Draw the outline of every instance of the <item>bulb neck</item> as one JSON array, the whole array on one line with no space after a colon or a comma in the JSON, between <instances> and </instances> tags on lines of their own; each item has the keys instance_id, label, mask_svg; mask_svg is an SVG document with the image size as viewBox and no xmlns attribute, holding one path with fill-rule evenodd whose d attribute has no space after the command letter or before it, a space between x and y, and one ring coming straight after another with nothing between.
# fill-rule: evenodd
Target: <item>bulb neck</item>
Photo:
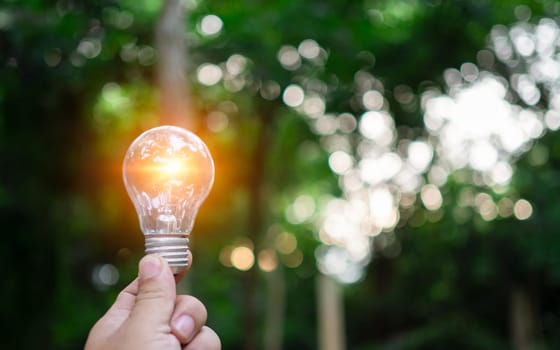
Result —
<instances>
[{"instance_id":1,"label":"bulb neck","mask_svg":"<svg viewBox=\"0 0 560 350\"><path fill-rule=\"evenodd\" d=\"M167 261L169 266L174 274L178 274L189 266L189 239L187 235L182 233L176 234L145 234L145 254L156 254L162 257Z\"/></svg>"}]
</instances>

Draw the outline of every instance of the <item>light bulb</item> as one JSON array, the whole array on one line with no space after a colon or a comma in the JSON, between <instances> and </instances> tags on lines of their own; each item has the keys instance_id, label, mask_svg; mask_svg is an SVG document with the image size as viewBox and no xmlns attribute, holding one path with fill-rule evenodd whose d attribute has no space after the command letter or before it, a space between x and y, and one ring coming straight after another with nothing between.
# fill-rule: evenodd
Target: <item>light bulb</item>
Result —
<instances>
[{"instance_id":1,"label":"light bulb","mask_svg":"<svg viewBox=\"0 0 560 350\"><path fill-rule=\"evenodd\" d=\"M156 253L166 259L174 274L179 273L189 265L189 237L200 206L207 196L212 186L214 178L214 165L210 152L202 140L190 131L174 126L160 126L144 132L130 145L123 162L123 178L125 186L138 214L141 229L145 236L145 247L146 254Z\"/></svg>"}]
</instances>

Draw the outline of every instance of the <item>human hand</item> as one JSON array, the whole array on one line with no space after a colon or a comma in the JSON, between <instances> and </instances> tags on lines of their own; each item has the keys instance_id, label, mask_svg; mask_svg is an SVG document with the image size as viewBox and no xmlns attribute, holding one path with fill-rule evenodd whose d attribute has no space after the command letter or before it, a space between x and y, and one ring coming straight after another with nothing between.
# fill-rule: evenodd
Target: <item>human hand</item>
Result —
<instances>
[{"instance_id":1,"label":"human hand","mask_svg":"<svg viewBox=\"0 0 560 350\"><path fill-rule=\"evenodd\" d=\"M175 282L174 277L165 260L157 255L147 255L139 262L139 276L121 292L112 306L91 330L84 350L173 350L177 349L186 350L212 350L221 349L221 344L219 338L213 330L206 326L207 311L203 304L197 299L191 296L183 295L176 295Z\"/></svg>"}]
</instances>

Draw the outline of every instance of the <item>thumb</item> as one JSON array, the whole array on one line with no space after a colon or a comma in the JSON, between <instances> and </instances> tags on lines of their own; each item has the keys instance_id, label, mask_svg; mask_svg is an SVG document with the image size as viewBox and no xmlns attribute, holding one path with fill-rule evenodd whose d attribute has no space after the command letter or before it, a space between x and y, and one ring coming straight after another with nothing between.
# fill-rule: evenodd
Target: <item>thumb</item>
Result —
<instances>
[{"instance_id":1,"label":"thumb","mask_svg":"<svg viewBox=\"0 0 560 350\"><path fill-rule=\"evenodd\" d=\"M147 255L140 261L139 266L138 292L136 296L135 303L130 315L128 322L131 327L138 331L153 331L155 329L162 329L162 326L168 326L173 311L176 296L175 283L173 275L166 262L162 257L155 255Z\"/></svg>"}]
</instances>

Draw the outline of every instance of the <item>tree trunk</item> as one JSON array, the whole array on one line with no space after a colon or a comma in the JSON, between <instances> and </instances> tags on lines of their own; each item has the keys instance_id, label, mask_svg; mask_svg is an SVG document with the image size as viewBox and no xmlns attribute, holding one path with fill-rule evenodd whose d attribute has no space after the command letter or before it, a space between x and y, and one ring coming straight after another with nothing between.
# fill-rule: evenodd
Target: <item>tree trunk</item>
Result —
<instances>
[{"instance_id":1,"label":"tree trunk","mask_svg":"<svg viewBox=\"0 0 560 350\"><path fill-rule=\"evenodd\" d=\"M263 209L266 205L263 197L266 161L267 153L269 147L270 129L272 117L272 112L264 106L259 112L261 123L257 136L257 141L254 152L251 174L248 179L248 186L250 201L248 215L248 237L254 244L257 252L260 245L260 238L264 230L263 220L265 211ZM245 299L244 328L243 340L245 350L256 350L258 346L257 331L257 323L259 316L259 308L257 296L258 269L256 265L244 274L244 295Z\"/></svg>"},{"instance_id":2,"label":"tree trunk","mask_svg":"<svg viewBox=\"0 0 560 350\"><path fill-rule=\"evenodd\" d=\"M518 350L528 350L533 349L535 345L536 328L536 305L527 288L518 287L512 290L510 303L511 307L511 332L513 349Z\"/></svg>"},{"instance_id":3,"label":"tree trunk","mask_svg":"<svg viewBox=\"0 0 560 350\"><path fill-rule=\"evenodd\" d=\"M317 281L318 307L318 342L320 350L345 350L345 333L344 324L345 326L343 303L341 287L330 277L320 274Z\"/></svg>"},{"instance_id":4,"label":"tree trunk","mask_svg":"<svg viewBox=\"0 0 560 350\"><path fill-rule=\"evenodd\" d=\"M163 5L159 20L156 27L155 38L155 44L158 56L157 71L157 82L159 90L160 119L163 124L176 125L195 130L197 126L197 121L192 114L193 110L190 104L189 93L186 77L187 68L186 63L187 49L185 39L186 29L185 22L185 7L182 0L166 0Z\"/></svg>"},{"instance_id":5,"label":"tree trunk","mask_svg":"<svg viewBox=\"0 0 560 350\"><path fill-rule=\"evenodd\" d=\"M282 268L279 266L273 271L267 273L267 281L268 285L267 296L267 301L264 340L264 349L269 350L280 350L282 347L285 301L285 288L284 277Z\"/></svg>"}]
</instances>

